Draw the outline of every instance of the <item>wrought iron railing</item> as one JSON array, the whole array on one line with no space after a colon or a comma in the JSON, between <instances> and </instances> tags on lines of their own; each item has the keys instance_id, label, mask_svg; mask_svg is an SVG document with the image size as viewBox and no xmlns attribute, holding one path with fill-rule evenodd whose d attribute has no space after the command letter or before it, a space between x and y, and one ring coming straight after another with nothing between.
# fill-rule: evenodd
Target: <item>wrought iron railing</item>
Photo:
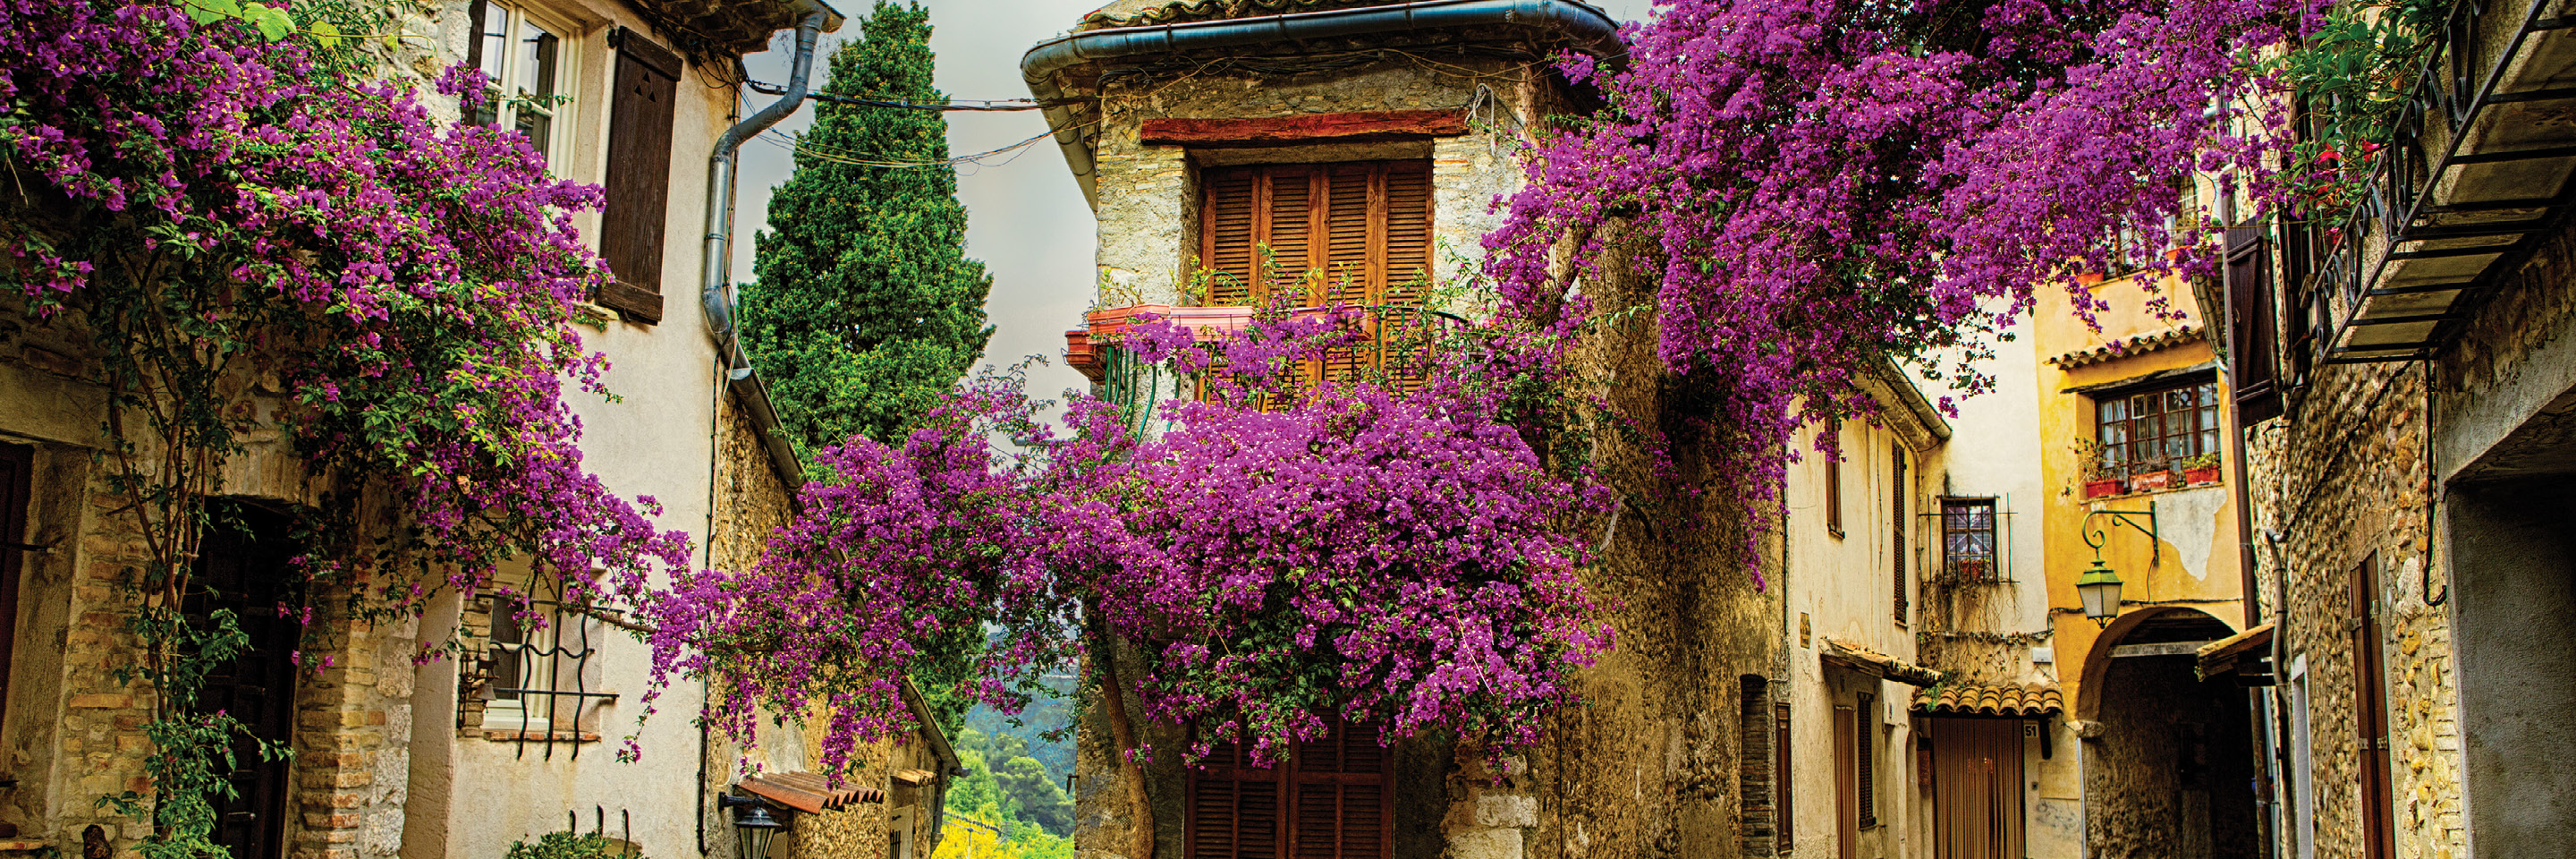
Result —
<instances>
[{"instance_id":1,"label":"wrought iron railing","mask_svg":"<svg viewBox=\"0 0 2576 859\"><path fill-rule=\"evenodd\" d=\"M1208 373L1184 379L1142 362L1120 344L1123 333L1146 317L1176 322L1192 329L1200 342L1213 342L1245 330L1264 314L1295 316L1333 312L1334 308L1311 307L1271 310L1246 306L1190 307L1142 305L1091 312L1086 328L1068 331L1067 363L1101 385L1103 397L1118 405L1129 428L1145 432L1156 423L1155 405L1171 397L1208 395ZM1333 349L1324 359L1306 361L1299 369L1305 388L1328 378L1380 375L1399 387L1420 383L1427 366L1426 358L1440 329L1453 330L1465 326L1464 318L1415 305L1354 306L1365 340Z\"/></svg>"}]
</instances>

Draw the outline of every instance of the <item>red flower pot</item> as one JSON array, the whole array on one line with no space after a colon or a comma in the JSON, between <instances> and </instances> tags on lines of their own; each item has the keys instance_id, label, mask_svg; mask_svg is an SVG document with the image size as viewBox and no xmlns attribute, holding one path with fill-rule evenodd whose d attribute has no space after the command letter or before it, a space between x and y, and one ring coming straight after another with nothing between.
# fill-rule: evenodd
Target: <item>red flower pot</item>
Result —
<instances>
[{"instance_id":1,"label":"red flower pot","mask_svg":"<svg viewBox=\"0 0 2576 859\"><path fill-rule=\"evenodd\" d=\"M2173 472L2164 470L2133 474L2129 480L2133 491L2144 492L2164 490L2172 487Z\"/></svg>"},{"instance_id":2,"label":"red flower pot","mask_svg":"<svg viewBox=\"0 0 2576 859\"><path fill-rule=\"evenodd\" d=\"M2217 483L2220 478L2220 468L2216 467L2187 469L2184 473L2187 483L2194 485Z\"/></svg>"},{"instance_id":3,"label":"red flower pot","mask_svg":"<svg viewBox=\"0 0 2576 859\"><path fill-rule=\"evenodd\" d=\"M2122 481L2116 477L2087 481L2084 486L2085 497L2089 499L2121 494L2126 491Z\"/></svg>"}]
</instances>

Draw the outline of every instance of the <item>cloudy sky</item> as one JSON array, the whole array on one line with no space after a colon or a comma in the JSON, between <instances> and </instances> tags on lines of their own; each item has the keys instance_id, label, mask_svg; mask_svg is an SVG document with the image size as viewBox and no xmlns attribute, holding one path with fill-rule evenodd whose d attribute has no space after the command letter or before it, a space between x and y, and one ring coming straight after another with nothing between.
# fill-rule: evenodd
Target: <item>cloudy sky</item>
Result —
<instances>
[{"instance_id":1,"label":"cloudy sky","mask_svg":"<svg viewBox=\"0 0 2576 859\"><path fill-rule=\"evenodd\" d=\"M1061 365L1062 331L1080 326L1091 297L1094 236L1092 217L1053 142L1044 141L1018 152L959 168L961 194L969 213L968 254L984 262L994 279L986 310L997 330L986 352L985 363L1008 363L1026 355L1043 355L1056 362L1032 375L1030 393L1045 395L1084 384L1081 376ZM1028 47L1061 33L1105 0L929 0L938 84L951 98L963 100L1028 98L1017 64ZM756 140L743 148L738 218L745 231L736 237L735 279L748 280L753 270L750 229L764 223L770 187L786 178L794 165L785 146ZM1047 129L1038 111L1003 113L951 112L949 138L952 153L977 153L1004 147L1043 133ZM755 79L782 83L786 77L787 43L783 34L768 52L745 58ZM1594 5L1623 20L1644 17L1652 0L1594 0ZM840 35L854 37L874 0L830 0L852 19ZM806 127L812 116L810 107L782 123L778 131L792 134ZM837 36L826 34L823 48L828 52ZM769 97L754 96L755 107Z\"/></svg>"}]
</instances>

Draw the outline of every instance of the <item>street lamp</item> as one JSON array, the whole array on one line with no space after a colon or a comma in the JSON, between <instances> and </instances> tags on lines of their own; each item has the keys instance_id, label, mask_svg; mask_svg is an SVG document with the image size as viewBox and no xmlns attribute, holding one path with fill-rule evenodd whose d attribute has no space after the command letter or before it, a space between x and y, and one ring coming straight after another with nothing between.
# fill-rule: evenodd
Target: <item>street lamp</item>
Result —
<instances>
[{"instance_id":1,"label":"street lamp","mask_svg":"<svg viewBox=\"0 0 2576 859\"><path fill-rule=\"evenodd\" d=\"M2119 612L2123 582L2110 567L2097 557L2092 567L2084 572L2076 584L2084 615L2095 621L2098 626L2105 627Z\"/></svg>"},{"instance_id":2,"label":"street lamp","mask_svg":"<svg viewBox=\"0 0 2576 859\"><path fill-rule=\"evenodd\" d=\"M737 831L740 859L763 859L767 858L772 838L787 826L771 815L767 804L759 798L726 793L719 796L719 806L734 809L734 824Z\"/></svg>"}]
</instances>

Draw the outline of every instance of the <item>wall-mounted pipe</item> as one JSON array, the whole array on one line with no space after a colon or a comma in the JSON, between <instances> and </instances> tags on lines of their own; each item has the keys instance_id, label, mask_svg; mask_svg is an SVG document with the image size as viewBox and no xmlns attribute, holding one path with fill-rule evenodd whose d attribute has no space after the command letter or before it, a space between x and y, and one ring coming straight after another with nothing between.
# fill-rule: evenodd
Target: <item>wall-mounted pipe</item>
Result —
<instances>
[{"instance_id":1,"label":"wall-mounted pipe","mask_svg":"<svg viewBox=\"0 0 2576 859\"><path fill-rule=\"evenodd\" d=\"M785 93L772 103L721 133L710 156L705 217L706 229L702 262L702 304L711 337L716 340L722 361L736 364L743 361L735 344L735 321L729 274L732 201L738 151L741 143L777 124L796 111L806 99L815 48L821 31L834 14L827 8L810 2L796 28L796 45Z\"/></svg>"},{"instance_id":2,"label":"wall-mounted pipe","mask_svg":"<svg viewBox=\"0 0 2576 859\"><path fill-rule=\"evenodd\" d=\"M1055 74L1082 63L1130 57L1293 43L1301 40L1438 29L1507 26L1556 29L1593 56L1614 57L1623 54L1616 21L1603 12L1575 0L1419 0L1415 2L1244 18L1103 29L1076 33L1038 43L1022 57L1023 78L1038 101L1052 104L1042 112L1088 201L1096 208L1095 164L1088 137L1075 125L1071 106L1055 103L1066 96Z\"/></svg>"}]
</instances>

